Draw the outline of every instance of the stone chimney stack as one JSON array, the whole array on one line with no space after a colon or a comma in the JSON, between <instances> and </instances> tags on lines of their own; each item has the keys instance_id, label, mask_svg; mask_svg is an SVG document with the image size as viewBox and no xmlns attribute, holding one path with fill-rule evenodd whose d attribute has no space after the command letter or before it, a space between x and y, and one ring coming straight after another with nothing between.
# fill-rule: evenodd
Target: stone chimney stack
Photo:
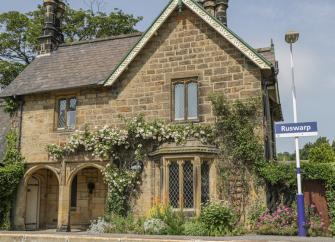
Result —
<instances>
[{"instance_id":1,"label":"stone chimney stack","mask_svg":"<svg viewBox=\"0 0 335 242\"><path fill-rule=\"evenodd\" d=\"M198 3L202 5L207 12L214 16L226 26L227 26L227 14L228 4L229 0L198 0Z\"/></svg>"},{"instance_id":2,"label":"stone chimney stack","mask_svg":"<svg viewBox=\"0 0 335 242\"><path fill-rule=\"evenodd\" d=\"M216 3L215 5L215 0L203 0L203 3L202 1L203 6L207 12L214 16L215 16L215 9Z\"/></svg>"},{"instance_id":3,"label":"stone chimney stack","mask_svg":"<svg viewBox=\"0 0 335 242\"><path fill-rule=\"evenodd\" d=\"M229 0L216 0L215 16L226 26L227 26L227 14L228 4Z\"/></svg>"},{"instance_id":4,"label":"stone chimney stack","mask_svg":"<svg viewBox=\"0 0 335 242\"><path fill-rule=\"evenodd\" d=\"M60 44L64 42L64 37L61 31L61 25L65 10L65 4L60 0L43 0L43 4L45 11L45 15L43 31L42 35L39 39L40 43L40 47L39 54L46 54L50 53L57 48Z\"/></svg>"}]
</instances>

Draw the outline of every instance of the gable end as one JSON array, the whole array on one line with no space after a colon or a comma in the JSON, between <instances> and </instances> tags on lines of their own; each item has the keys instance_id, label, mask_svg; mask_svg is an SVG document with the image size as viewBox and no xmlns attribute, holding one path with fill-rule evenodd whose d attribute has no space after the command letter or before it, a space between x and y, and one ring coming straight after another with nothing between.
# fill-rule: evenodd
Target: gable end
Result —
<instances>
[{"instance_id":1,"label":"gable end","mask_svg":"<svg viewBox=\"0 0 335 242\"><path fill-rule=\"evenodd\" d=\"M135 45L114 70L110 77L106 81L104 85L107 86L111 86L122 73L126 70L128 66L143 48L145 45L158 30L165 21L177 7L182 2L203 20L224 37L228 41L233 45L261 69L266 70L271 70L272 64L259 54L250 46L241 39L234 33L221 23L213 16L207 13L205 9L193 0L171 0L167 6L159 16L149 28L142 37Z\"/></svg>"}]
</instances>

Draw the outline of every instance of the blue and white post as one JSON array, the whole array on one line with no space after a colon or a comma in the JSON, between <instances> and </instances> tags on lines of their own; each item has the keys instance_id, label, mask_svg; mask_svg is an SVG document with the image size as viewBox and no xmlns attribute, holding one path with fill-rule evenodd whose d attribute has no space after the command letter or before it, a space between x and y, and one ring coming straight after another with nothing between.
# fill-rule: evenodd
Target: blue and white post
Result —
<instances>
[{"instance_id":1,"label":"blue and white post","mask_svg":"<svg viewBox=\"0 0 335 242\"><path fill-rule=\"evenodd\" d=\"M296 160L297 183L297 192L298 190L297 196L298 230L298 236L300 236L305 237L307 233L306 232L305 220L304 197L302 190L302 186L300 158L299 141L299 136L295 137ZM292 79L292 89L293 103L294 123L298 123L297 110L296 96L295 79L294 71L293 50L293 44L297 41L299 37L299 33L295 32L288 32L285 37L286 42L290 44L291 65Z\"/></svg>"}]
</instances>

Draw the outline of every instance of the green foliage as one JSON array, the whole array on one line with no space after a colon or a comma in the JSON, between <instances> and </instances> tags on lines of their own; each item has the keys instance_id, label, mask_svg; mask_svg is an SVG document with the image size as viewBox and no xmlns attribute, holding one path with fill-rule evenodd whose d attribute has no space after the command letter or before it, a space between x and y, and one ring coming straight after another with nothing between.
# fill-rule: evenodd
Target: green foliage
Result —
<instances>
[{"instance_id":1,"label":"green foliage","mask_svg":"<svg viewBox=\"0 0 335 242\"><path fill-rule=\"evenodd\" d=\"M158 203L150 210L148 219L158 219L163 221L167 226L166 231L165 229L166 234L171 235L182 235L184 232L184 228L185 218L182 212L178 212L174 211L173 210L171 206L168 206Z\"/></svg>"},{"instance_id":2,"label":"green foliage","mask_svg":"<svg viewBox=\"0 0 335 242\"><path fill-rule=\"evenodd\" d=\"M100 11L95 12L91 10L87 10L79 9L80 10L71 9L68 4L67 9L64 17L63 32L64 33L66 42L70 42L84 40L90 40L95 38L99 38L112 36L136 32L134 27L137 23L143 19L142 17L134 17L133 15L127 14L120 10L115 11L108 14Z\"/></svg>"},{"instance_id":3,"label":"green foliage","mask_svg":"<svg viewBox=\"0 0 335 242\"><path fill-rule=\"evenodd\" d=\"M4 157L2 163L6 165L14 164L23 162L24 159L21 154L17 148L18 140L18 136L16 130L13 130L13 129L9 131L6 136L6 149Z\"/></svg>"},{"instance_id":4,"label":"green foliage","mask_svg":"<svg viewBox=\"0 0 335 242\"><path fill-rule=\"evenodd\" d=\"M277 160L280 161L291 161L295 160L295 154L291 154L288 152L284 152L282 153L278 153L277 156Z\"/></svg>"},{"instance_id":5,"label":"green foliage","mask_svg":"<svg viewBox=\"0 0 335 242\"><path fill-rule=\"evenodd\" d=\"M104 177L108 187L107 201L107 205L108 213L117 216L127 216L130 209L130 201L133 195L137 193L138 186L140 185L140 174L136 172L130 170L124 169L119 169L115 167L108 165L104 173Z\"/></svg>"},{"instance_id":6,"label":"green foliage","mask_svg":"<svg viewBox=\"0 0 335 242\"><path fill-rule=\"evenodd\" d=\"M321 163L328 163L335 162L335 152L331 145L327 142L328 143L323 143L315 146L310 149L309 154L309 160L310 162Z\"/></svg>"},{"instance_id":7,"label":"green foliage","mask_svg":"<svg viewBox=\"0 0 335 242\"><path fill-rule=\"evenodd\" d=\"M262 214L260 216L257 221L256 226L256 230L258 234L281 235L288 235L292 236L297 234L297 224L296 217L297 219L296 209L291 208L286 206L280 205L275 211L271 213L268 209Z\"/></svg>"},{"instance_id":8,"label":"green foliage","mask_svg":"<svg viewBox=\"0 0 335 242\"><path fill-rule=\"evenodd\" d=\"M253 230L254 228L255 230L255 226L257 223L259 218L267 209L260 200L257 203L252 206L250 210L251 210L249 214L248 215L248 219L250 224Z\"/></svg>"},{"instance_id":9,"label":"green foliage","mask_svg":"<svg viewBox=\"0 0 335 242\"><path fill-rule=\"evenodd\" d=\"M129 168L134 160L144 160L148 154L160 145L166 142L175 142L182 145L189 138L197 138L203 143L214 143L212 126L203 125L195 125L191 124L185 125L168 124L157 120L149 122L145 121L143 116L139 116L125 121L124 129L115 129L106 126L100 130L91 132L87 129L81 132L79 131L72 135L68 143L62 146L52 145L48 146L49 155L56 159L60 159L66 156L75 154L79 152L86 152L90 153L97 158L112 160L118 167Z\"/></svg>"},{"instance_id":10,"label":"green foliage","mask_svg":"<svg viewBox=\"0 0 335 242\"><path fill-rule=\"evenodd\" d=\"M109 229L105 232L108 233L128 233L143 234L144 232L143 227L144 219L142 218L136 218L132 215L130 214L126 216L122 216L114 214L106 217L106 221L110 223Z\"/></svg>"},{"instance_id":11,"label":"green foliage","mask_svg":"<svg viewBox=\"0 0 335 242\"><path fill-rule=\"evenodd\" d=\"M331 219L331 227L332 231L335 231L335 171L335 163L320 163L302 162L301 166L302 174L304 180L313 180L324 181L326 186L326 196L328 204L329 211L329 215ZM259 169L261 176L268 182L273 185L278 185L283 187L287 187L293 193L295 193L296 181L296 171L295 164L285 164L281 163L271 162L272 163L265 164L261 167Z\"/></svg>"},{"instance_id":12,"label":"green foliage","mask_svg":"<svg viewBox=\"0 0 335 242\"><path fill-rule=\"evenodd\" d=\"M8 229L10 225L9 220L9 215L11 207L15 194L17 187L24 173L23 159L18 150L17 149L17 141L18 137L15 131L11 130L7 135L6 139L7 141L6 146L6 150L4 158L2 162L4 166L0 168L0 228L4 229Z\"/></svg>"},{"instance_id":13,"label":"green foliage","mask_svg":"<svg viewBox=\"0 0 335 242\"><path fill-rule=\"evenodd\" d=\"M197 219L192 219L194 220L187 221L184 225L184 234L188 236L207 236L210 234L208 229L206 225L202 222Z\"/></svg>"},{"instance_id":14,"label":"green foliage","mask_svg":"<svg viewBox=\"0 0 335 242\"><path fill-rule=\"evenodd\" d=\"M217 118L216 126L217 136L220 140L221 149L226 156L231 158L234 163L239 163L251 165L264 159L264 152L262 144L259 137L257 135L255 127L261 125L261 120L259 120L260 114L260 110L261 105L259 99L249 99L244 102L238 101L232 103L227 101L227 99L222 95L212 95L211 99L215 114Z\"/></svg>"},{"instance_id":15,"label":"green foliage","mask_svg":"<svg viewBox=\"0 0 335 242\"><path fill-rule=\"evenodd\" d=\"M259 174L269 183L272 185L280 184L281 185L285 185L289 187L293 187L296 181L295 178L295 165L293 164L286 164L274 162L268 162L270 163L265 163L262 165L258 167Z\"/></svg>"},{"instance_id":16,"label":"green foliage","mask_svg":"<svg viewBox=\"0 0 335 242\"><path fill-rule=\"evenodd\" d=\"M233 210L230 208L217 203L211 203L202 208L200 218L200 222L204 224L207 228L210 236L221 236L225 235L232 234L233 231L237 224L237 218Z\"/></svg>"},{"instance_id":17,"label":"green foliage","mask_svg":"<svg viewBox=\"0 0 335 242\"><path fill-rule=\"evenodd\" d=\"M11 117L12 116L15 114L19 107L19 102L13 97L9 97L5 98L4 112L8 113Z\"/></svg>"},{"instance_id":18,"label":"green foliage","mask_svg":"<svg viewBox=\"0 0 335 242\"><path fill-rule=\"evenodd\" d=\"M63 146L51 145L48 146L49 155L56 159L60 159L68 155L74 155L80 152L87 152L99 159L111 160L111 164L107 168L105 174L105 179L108 185L109 190L107 202L108 212L125 216L130 209L130 204L131 199L137 192L140 181L140 174L131 170L132 165L136 162L145 161L149 153L165 142L175 142L179 144L185 143L188 138L193 137L198 138L201 142L206 143L213 142L213 132L210 126L202 125L181 125L169 124L159 121L146 122L142 116L125 121L124 129L114 129L107 127L97 131L91 132L87 129L82 132L78 132L70 137L69 142Z\"/></svg>"},{"instance_id":19,"label":"green foliage","mask_svg":"<svg viewBox=\"0 0 335 242\"><path fill-rule=\"evenodd\" d=\"M332 156L335 156L335 154L332 155L331 148L335 151L335 142L334 140L332 145L331 145L329 140L325 137L319 137L314 143L308 142L310 143L305 144L303 148L301 149L300 150L300 159L303 160L313 160L313 162L333 162L333 160ZM280 161L291 161L295 160L295 153L291 154L289 152L285 152L283 153L279 153L276 158ZM313 151L313 154L311 154L311 151ZM327 154L322 154L325 152Z\"/></svg>"}]
</instances>

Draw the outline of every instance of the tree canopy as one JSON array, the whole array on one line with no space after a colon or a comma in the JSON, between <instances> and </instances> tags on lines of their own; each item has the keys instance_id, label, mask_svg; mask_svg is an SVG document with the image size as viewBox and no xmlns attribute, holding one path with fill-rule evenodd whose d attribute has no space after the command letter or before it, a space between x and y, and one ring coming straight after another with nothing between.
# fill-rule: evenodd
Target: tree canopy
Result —
<instances>
[{"instance_id":1,"label":"tree canopy","mask_svg":"<svg viewBox=\"0 0 335 242\"><path fill-rule=\"evenodd\" d=\"M325 137L320 137L313 143L309 142L301 149L300 150L300 156L301 160L308 160L314 163L324 163L335 162L335 139L331 145L330 140ZM295 153L291 154L289 152L285 152L283 153L279 153L277 156L278 160L283 161L295 160Z\"/></svg>"}]
</instances>

